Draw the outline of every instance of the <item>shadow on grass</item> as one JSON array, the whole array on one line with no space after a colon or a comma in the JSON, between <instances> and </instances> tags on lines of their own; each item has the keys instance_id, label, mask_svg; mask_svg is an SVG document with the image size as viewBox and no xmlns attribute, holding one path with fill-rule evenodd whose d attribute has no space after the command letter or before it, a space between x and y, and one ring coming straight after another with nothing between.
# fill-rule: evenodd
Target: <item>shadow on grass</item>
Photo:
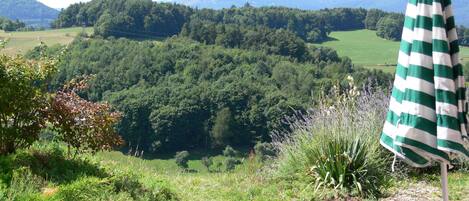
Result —
<instances>
[{"instance_id":1,"label":"shadow on grass","mask_svg":"<svg viewBox=\"0 0 469 201\"><path fill-rule=\"evenodd\" d=\"M97 164L95 164L88 160L83 158L67 158L61 150L53 150L33 150L21 151L13 155L2 157L0 161L2 161L2 170L0 174L4 178L0 178L6 183L10 183L11 179L14 170L25 167L30 169L33 174L43 178L48 181L58 184L68 184L84 176L91 176L101 178L109 176L103 169L99 168Z\"/></svg>"}]
</instances>

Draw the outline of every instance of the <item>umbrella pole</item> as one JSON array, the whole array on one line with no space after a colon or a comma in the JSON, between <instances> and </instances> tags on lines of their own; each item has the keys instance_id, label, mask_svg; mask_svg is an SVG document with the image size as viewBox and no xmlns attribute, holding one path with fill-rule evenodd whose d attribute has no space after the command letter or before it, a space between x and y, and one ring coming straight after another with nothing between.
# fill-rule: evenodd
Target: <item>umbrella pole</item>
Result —
<instances>
[{"instance_id":1,"label":"umbrella pole","mask_svg":"<svg viewBox=\"0 0 469 201\"><path fill-rule=\"evenodd\" d=\"M448 189L448 185L447 168L447 164L443 162L441 163L440 164L441 170L442 194L443 201L449 201Z\"/></svg>"}]
</instances>

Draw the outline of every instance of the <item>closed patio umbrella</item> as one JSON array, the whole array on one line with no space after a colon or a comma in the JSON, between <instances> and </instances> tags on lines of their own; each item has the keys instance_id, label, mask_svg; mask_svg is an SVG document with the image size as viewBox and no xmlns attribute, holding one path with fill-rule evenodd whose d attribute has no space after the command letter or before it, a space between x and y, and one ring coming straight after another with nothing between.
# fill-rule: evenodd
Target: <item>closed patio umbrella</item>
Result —
<instances>
[{"instance_id":1,"label":"closed patio umbrella","mask_svg":"<svg viewBox=\"0 0 469 201\"><path fill-rule=\"evenodd\" d=\"M394 84L389 109L380 142L386 148L391 151L398 157L414 167L427 167L437 162L441 164L442 172L443 199L448 200L447 187L447 166L452 158L458 155L469 157L469 150L467 146L467 107L465 97L465 82L459 57L459 48L455 21L451 4L451 0L409 0L407 8Z\"/></svg>"}]
</instances>

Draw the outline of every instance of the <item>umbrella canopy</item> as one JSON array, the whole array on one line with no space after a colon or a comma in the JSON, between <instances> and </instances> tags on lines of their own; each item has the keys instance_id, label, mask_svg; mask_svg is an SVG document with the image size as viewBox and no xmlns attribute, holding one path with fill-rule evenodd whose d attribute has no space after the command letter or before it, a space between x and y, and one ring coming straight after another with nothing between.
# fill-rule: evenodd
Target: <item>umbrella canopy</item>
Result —
<instances>
[{"instance_id":1,"label":"umbrella canopy","mask_svg":"<svg viewBox=\"0 0 469 201\"><path fill-rule=\"evenodd\" d=\"M467 146L467 107L465 99L465 82L459 57L459 48L456 27L450 0L409 0L407 8L395 79L389 109L381 138L381 144L411 165L417 167L425 167L431 165L433 161L449 164L451 159L458 154L469 158L469 150Z\"/></svg>"}]
</instances>

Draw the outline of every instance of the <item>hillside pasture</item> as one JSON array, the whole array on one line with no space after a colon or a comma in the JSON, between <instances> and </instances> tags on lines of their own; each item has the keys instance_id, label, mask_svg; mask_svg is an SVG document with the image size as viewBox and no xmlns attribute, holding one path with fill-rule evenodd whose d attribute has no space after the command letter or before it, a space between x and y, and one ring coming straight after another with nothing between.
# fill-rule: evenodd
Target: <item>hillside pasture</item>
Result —
<instances>
[{"instance_id":1,"label":"hillside pasture","mask_svg":"<svg viewBox=\"0 0 469 201\"><path fill-rule=\"evenodd\" d=\"M355 31L348 31L332 32L330 35L330 40L326 42L318 44L313 44L316 45L330 47L336 50L340 56L346 56L351 58L354 64L362 66L371 69L379 69L393 74L395 68L396 62L398 58L399 42L386 40L377 36L375 31L367 30L357 30ZM461 57L464 63L469 62L469 47L461 47Z\"/></svg>"},{"instance_id":2,"label":"hillside pasture","mask_svg":"<svg viewBox=\"0 0 469 201\"><path fill-rule=\"evenodd\" d=\"M0 50L0 53L11 55L22 55L37 46L42 42L48 45L60 44L64 45L68 44L73 41L76 35L77 35L84 30L85 32L89 34L93 32L93 28L88 28L74 27L76 28L56 29L41 31L19 32L8 32L0 31L0 40L8 40L6 47L2 50Z\"/></svg>"}]
</instances>

